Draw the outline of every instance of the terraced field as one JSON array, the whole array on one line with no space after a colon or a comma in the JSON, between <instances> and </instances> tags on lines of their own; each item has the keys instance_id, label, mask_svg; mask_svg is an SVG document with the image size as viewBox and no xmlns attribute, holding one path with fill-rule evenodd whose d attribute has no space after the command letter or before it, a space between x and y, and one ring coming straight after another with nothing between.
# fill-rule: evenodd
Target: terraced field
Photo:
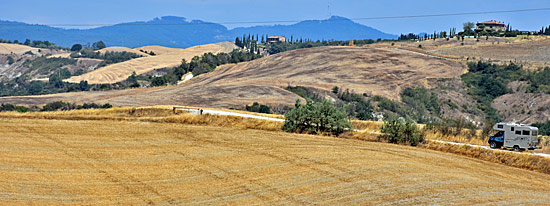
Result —
<instances>
[{"instance_id":1,"label":"terraced field","mask_svg":"<svg viewBox=\"0 0 550 206\"><path fill-rule=\"evenodd\" d=\"M114 121L79 121L2 118L0 122L2 141L0 145L0 203L5 204L33 204L42 205L81 204L102 205L125 204L236 204L240 205L255 204L363 204L409 205L414 204L523 204L542 205L550 203L550 175L543 174L486 162L451 154L403 146L327 137L207 126L193 126L178 124Z\"/></svg>"}]
</instances>

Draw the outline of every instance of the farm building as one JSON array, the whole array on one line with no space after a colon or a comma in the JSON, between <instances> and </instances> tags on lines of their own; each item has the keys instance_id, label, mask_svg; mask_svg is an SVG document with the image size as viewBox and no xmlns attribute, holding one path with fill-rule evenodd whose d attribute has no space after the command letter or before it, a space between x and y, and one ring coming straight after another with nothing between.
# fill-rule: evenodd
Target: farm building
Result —
<instances>
[{"instance_id":1,"label":"farm building","mask_svg":"<svg viewBox=\"0 0 550 206\"><path fill-rule=\"evenodd\" d=\"M499 22L495 20L490 20L492 21L479 22L475 25L477 26L476 31L480 32L481 31L485 30L486 31L506 31L507 26L503 22Z\"/></svg>"},{"instance_id":2,"label":"farm building","mask_svg":"<svg viewBox=\"0 0 550 206\"><path fill-rule=\"evenodd\" d=\"M271 36L267 38L267 43L283 42L286 42L286 37L282 36Z\"/></svg>"}]
</instances>

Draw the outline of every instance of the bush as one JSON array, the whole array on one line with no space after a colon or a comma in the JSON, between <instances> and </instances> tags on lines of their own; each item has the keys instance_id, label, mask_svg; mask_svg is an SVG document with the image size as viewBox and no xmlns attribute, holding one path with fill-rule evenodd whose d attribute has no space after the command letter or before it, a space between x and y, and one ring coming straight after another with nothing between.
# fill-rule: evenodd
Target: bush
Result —
<instances>
[{"instance_id":1,"label":"bush","mask_svg":"<svg viewBox=\"0 0 550 206\"><path fill-rule=\"evenodd\" d=\"M326 100L320 103L309 100L305 105L300 104L300 100L297 100L294 108L285 114L285 122L283 126L283 131L291 132L315 134L324 133L334 135L338 135L342 133L346 130L351 130L352 126L350 122L342 108L338 108L328 100Z\"/></svg>"},{"instance_id":2,"label":"bush","mask_svg":"<svg viewBox=\"0 0 550 206\"><path fill-rule=\"evenodd\" d=\"M55 101L57 102L52 102L45 105L41 110L42 111L59 111L59 110L63 111L70 110L72 105L69 103L68 103L61 101Z\"/></svg>"},{"instance_id":3,"label":"bush","mask_svg":"<svg viewBox=\"0 0 550 206\"><path fill-rule=\"evenodd\" d=\"M391 143L396 143L409 144L412 146L417 146L419 143L424 141L424 135L420 132L415 124L411 122L406 122L395 119L390 119L392 120L385 121L383 126L381 128L381 132L384 133L377 138L383 139Z\"/></svg>"},{"instance_id":4,"label":"bush","mask_svg":"<svg viewBox=\"0 0 550 206\"><path fill-rule=\"evenodd\" d=\"M8 61L8 65L10 65L16 62L15 61L13 58L14 57L8 56L7 61Z\"/></svg>"},{"instance_id":5,"label":"bush","mask_svg":"<svg viewBox=\"0 0 550 206\"><path fill-rule=\"evenodd\" d=\"M155 77L152 79L151 86L155 87L158 86L163 86L167 84L167 81L165 77L163 76L161 77Z\"/></svg>"},{"instance_id":6,"label":"bush","mask_svg":"<svg viewBox=\"0 0 550 206\"><path fill-rule=\"evenodd\" d=\"M254 102L251 106L247 105L245 107L247 111L252 112L260 113L271 114L271 110L269 106L260 104L258 102Z\"/></svg>"},{"instance_id":7,"label":"bush","mask_svg":"<svg viewBox=\"0 0 550 206\"><path fill-rule=\"evenodd\" d=\"M74 44L73 46L72 44L71 51L79 51L83 48L81 44Z\"/></svg>"},{"instance_id":8,"label":"bush","mask_svg":"<svg viewBox=\"0 0 550 206\"><path fill-rule=\"evenodd\" d=\"M547 122L538 122L531 125L539 129L539 134L542 135L549 136L550 134L550 121L545 121Z\"/></svg>"},{"instance_id":9,"label":"bush","mask_svg":"<svg viewBox=\"0 0 550 206\"><path fill-rule=\"evenodd\" d=\"M82 105L71 104L71 103L60 101L55 101L57 102L52 102L45 105L40 111L67 111L71 110L88 109L103 109L112 108L112 105L107 103L102 105L94 103L85 103Z\"/></svg>"},{"instance_id":10,"label":"bush","mask_svg":"<svg viewBox=\"0 0 550 206\"><path fill-rule=\"evenodd\" d=\"M3 104L1 105L0 106L0 112L7 111L14 111L23 113L25 112L29 112L30 110L29 108L22 106L15 105L11 104Z\"/></svg>"}]
</instances>

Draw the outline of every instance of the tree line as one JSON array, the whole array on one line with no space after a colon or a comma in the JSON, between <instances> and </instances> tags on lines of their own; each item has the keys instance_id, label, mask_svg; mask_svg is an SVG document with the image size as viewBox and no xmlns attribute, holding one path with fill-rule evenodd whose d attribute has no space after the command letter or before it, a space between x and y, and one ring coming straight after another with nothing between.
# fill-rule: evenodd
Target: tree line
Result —
<instances>
[{"instance_id":1,"label":"tree line","mask_svg":"<svg viewBox=\"0 0 550 206\"><path fill-rule=\"evenodd\" d=\"M36 48L55 49L66 49L57 45L53 43L48 41L34 40L27 39L23 42L22 43L17 40L12 40L14 41L9 40L5 40L0 38L0 43L17 44L24 45Z\"/></svg>"}]
</instances>

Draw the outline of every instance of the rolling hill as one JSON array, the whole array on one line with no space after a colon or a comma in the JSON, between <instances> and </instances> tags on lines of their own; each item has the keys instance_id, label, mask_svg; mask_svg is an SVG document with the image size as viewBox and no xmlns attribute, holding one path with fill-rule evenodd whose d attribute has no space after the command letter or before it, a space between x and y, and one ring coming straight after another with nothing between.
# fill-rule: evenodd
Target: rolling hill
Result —
<instances>
[{"instance_id":1,"label":"rolling hill","mask_svg":"<svg viewBox=\"0 0 550 206\"><path fill-rule=\"evenodd\" d=\"M9 54L13 53L15 54L22 55L23 53L31 51L32 52L36 52L40 49L23 45L15 44L0 43L0 54Z\"/></svg>"},{"instance_id":2,"label":"rolling hill","mask_svg":"<svg viewBox=\"0 0 550 206\"><path fill-rule=\"evenodd\" d=\"M67 82L78 83L81 81L87 81L91 84L97 84L114 83L125 80L134 72L139 75L156 69L165 68L170 68L175 67L181 64L181 60L185 58L188 62L195 56L199 56L207 52L218 53L224 52L229 53L238 47L231 42L224 42L220 43L197 46L185 49L179 49L156 46L148 46L129 50L118 47L116 48L108 48L103 51L110 51L125 50L137 53L143 53L139 51L141 50L155 53L155 56L146 55L145 57L138 58L123 62L102 67L91 72L83 74L79 76L74 76L66 80Z\"/></svg>"},{"instance_id":3,"label":"rolling hill","mask_svg":"<svg viewBox=\"0 0 550 206\"><path fill-rule=\"evenodd\" d=\"M428 56L404 50L389 48L329 47L314 48L290 51L235 65L227 65L219 67L213 72L196 77L181 86L135 89L120 91L105 91L72 93L23 97L6 97L0 98L0 102L23 104L43 104L56 100L87 102L110 103L116 105L154 105L163 104L217 107L224 108L249 104L256 101L272 105L291 105L300 97L282 88L291 85L306 86L328 91L335 86L370 95L380 95L396 100L402 88L414 86L428 86L430 79L451 78L457 78L466 71L465 66L457 62Z\"/></svg>"},{"instance_id":4,"label":"rolling hill","mask_svg":"<svg viewBox=\"0 0 550 206\"><path fill-rule=\"evenodd\" d=\"M63 29L40 25L32 25L18 22L0 21L0 38L4 39L24 41L25 39L42 40L47 40L61 46L69 47L73 44L78 43L84 44L90 42L104 41L109 46L121 46L134 48L149 45L158 45L168 47L185 48L197 45L215 43L225 41L234 41L236 37L245 34L253 34L286 35L290 37L292 35L296 38L308 38L314 40L328 40L375 39L379 38L386 39L394 39L398 36L384 33L372 28L341 17L333 17L329 20L309 21L300 22L296 24L283 26L281 25L228 29L224 26L219 24L197 20L188 20L181 17L165 16L148 21L130 22L90 29Z\"/></svg>"}]
</instances>

